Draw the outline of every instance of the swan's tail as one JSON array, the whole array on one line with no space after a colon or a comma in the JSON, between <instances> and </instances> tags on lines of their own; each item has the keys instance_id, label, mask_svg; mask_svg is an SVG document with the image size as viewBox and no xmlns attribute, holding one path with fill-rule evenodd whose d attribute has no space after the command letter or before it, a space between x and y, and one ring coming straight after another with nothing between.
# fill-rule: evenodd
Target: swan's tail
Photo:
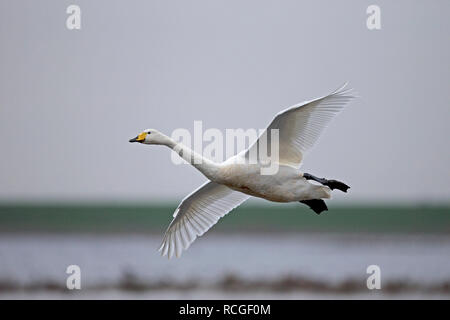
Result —
<instances>
[{"instance_id":1,"label":"swan's tail","mask_svg":"<svg viewBox=\"0 0 450 320\"><path fill-rule=\"evenodd\" d=\"M331 199L331 191L332 191L328 186L318 185L313 185L314 187L312 194L313 194L313 199Z\"/></svg>"}]
</instances>

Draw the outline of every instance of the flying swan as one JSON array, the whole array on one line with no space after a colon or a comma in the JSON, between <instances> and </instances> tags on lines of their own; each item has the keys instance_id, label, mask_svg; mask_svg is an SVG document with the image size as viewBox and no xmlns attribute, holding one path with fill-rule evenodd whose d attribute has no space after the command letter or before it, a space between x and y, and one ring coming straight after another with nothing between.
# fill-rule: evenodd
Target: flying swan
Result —
<instances>
[{"instance_id":1,"label":"flying swan","mask_svg":"<svg viewBox=\"0 0 450 320\"><path fill-rule=\"evenodd\" d=\"M328 209L323 199L331 199L331 190L336 189L346 192L349 186L339 181L321 178L299 171L305 153L312 147L333 117L337 114L355 97L345 85L328 95L313 100L300 103L278 113L270 124L254 143L247 149L221 163L215 163L154 129L147 129L129 141L144 144L165 145L172 149L196 168L209 180L182 200L173 215L173 219L166 232L159 250L163 256L167 255L169 259L175 254L179 258L183 249L187 249L197 237L202 235L214 225L222 217L252 196L275 202L292 202L297 201L306 205L318 214ZM278 131L278 171L274 174L261 174L262 167L266 165L262 158L257 156L255 161L249 161L251 155L258 154L260 146L264 142L267 150L272 150L269 135L274 129ZM311 183L307 180L315 181L320 184Z\"/></svg>"}]
</instances>

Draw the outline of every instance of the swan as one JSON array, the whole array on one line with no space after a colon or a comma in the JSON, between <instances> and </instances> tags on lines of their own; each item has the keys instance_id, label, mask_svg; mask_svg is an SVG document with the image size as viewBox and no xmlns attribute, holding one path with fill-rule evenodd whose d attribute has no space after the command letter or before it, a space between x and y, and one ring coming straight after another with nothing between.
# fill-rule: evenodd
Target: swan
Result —
<instances>
[{"instance_id":1,"label":"swan","mask_svg":"<svg viewBox=\"0 0 450 320\"><path fill-rule=\"evenodd\" d=\"M355 97L346 84L328 95L294 105L278 113L258 139L247 149L221 163L213 162L180 143L154 129L146 129L128 142L150 145L164 145L172 149L196 168L209 180L183 199L173 214L173 218L166 231L159 251L170 259L174 254L178 257L193 243L196 238L202 235L214 225L218 220L252 196L275 202L292 202L297 201L306 205L318 214L328 209L323 199L331 199L331 191L335 189L347 192L349 186L337 180L330 180L299 171L304 155L314 144L333 117L337 114ZM245 160L265 138L269 149L271 142L266 136L272 129L278 129L278 171L271 175L261 175L262 160L251 163ZM311 183L310 180L318 183Z\"/></svg>"}]
</instances>

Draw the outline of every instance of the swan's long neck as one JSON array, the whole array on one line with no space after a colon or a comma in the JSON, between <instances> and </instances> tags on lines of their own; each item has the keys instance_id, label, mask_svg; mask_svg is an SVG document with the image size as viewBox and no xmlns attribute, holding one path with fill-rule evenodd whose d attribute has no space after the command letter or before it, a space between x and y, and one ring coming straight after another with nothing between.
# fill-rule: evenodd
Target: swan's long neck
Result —
<instances>
[{"instance_id":1,"label":"swan's long neck","mask_svg":"<svg viewBox=\"0 0 450 320\"><path fill-rule=\"evenodd\" d=\"M219 168L218 164L204 157L200 154L196 152L188 147L180 143L175 142L174 140L166 136L163 144L167 146L176 152L179 156L199 170L201 173L211 180L213 180L217 177L217 173Z\"/></svg>"}]
</instances>

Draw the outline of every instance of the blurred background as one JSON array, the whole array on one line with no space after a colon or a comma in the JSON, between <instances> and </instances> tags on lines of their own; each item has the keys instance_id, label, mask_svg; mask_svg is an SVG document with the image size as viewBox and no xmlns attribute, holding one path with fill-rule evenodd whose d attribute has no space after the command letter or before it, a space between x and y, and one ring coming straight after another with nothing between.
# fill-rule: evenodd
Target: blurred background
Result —
<instances>
[{"instance_id":1,"label":"blurred background","mask_svg":"<svg viewBox=\"0 0 450 320\"><path fill-rule=\"evenodd\" d=\"M450 180L448 139L450 60L448 1L302 1L298 0L194 1L16 1L0 1L0 271L0 299L31 298L142 298L146 299L211 298L369 298L450 298ZM156 249L179 201L206 180L191 166L172 164L169 149L129 144L128 140L145 128L155 128L169 135L177 128L193 129L194 120L202 120L204 129L264 128L282 108L331 92L347 80L360 96L335 119L304 162L302 169L318 176L342 180L351 186L348 194L335 192L333 200L327 202L330 210L318 216L301 204L275 205L263 200L251 200L233 211L191 246L180 259L161 259ZM82 289L71 291L66 288L66 267L74 264L81 267ZM68 30L66 8L74 3L81 8L81 30ZM382 290L367 290L367 266L380 266ZM380 6L381 30L367 29L368 5Z\"/></svg>"}]
</instances>

